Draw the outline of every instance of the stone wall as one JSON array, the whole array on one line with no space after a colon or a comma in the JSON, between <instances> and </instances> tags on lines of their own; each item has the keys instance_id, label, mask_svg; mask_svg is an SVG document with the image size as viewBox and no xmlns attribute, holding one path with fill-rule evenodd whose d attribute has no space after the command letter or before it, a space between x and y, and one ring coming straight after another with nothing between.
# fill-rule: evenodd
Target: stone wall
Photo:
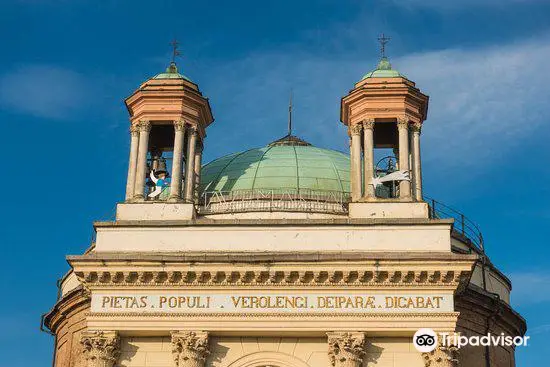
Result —
<instances>
[{"instance_id":1,"label":"stone wall","mask_svg":"<svg viewBox=\"0 0 550 367\"><path fill-rule=\"evenodd\" d=\"M242 367L254 362L260 363L264 362L283 367L319 367L330 366L328 354L327 337L219 337L211 336L210 341L210 354L206 362L207 367ZM124 367L173 367L171 337L130 337L122 338L121 345L121 352L117 366ZM421 356L414 348L409 338L367 338L367 346L363 366L367 367L424 367Z\"/></svg>"},{"instance_id":2,"label":"stone wall","mask_svg":"<svg viewBox=\"0 0 550 367\"><path fill-rule=\"evenodd\" d=\"M82 332L86 328L85 320L85 316L88 311L90 306L89 301L83 295L81 291L76 291L70 294L57 305L57 309L51 320L51 328L54 332L56 336L54 356L55 360L54 367L87 367L80 341Z\"/></svg>"}]
</instances>

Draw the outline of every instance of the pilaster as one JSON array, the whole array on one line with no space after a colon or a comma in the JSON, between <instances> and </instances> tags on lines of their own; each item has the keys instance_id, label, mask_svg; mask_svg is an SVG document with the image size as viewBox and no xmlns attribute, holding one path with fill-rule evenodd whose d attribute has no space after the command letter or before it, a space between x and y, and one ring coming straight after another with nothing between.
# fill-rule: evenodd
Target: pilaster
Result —
<instances>
[{"instance_id":1,"label":"pilaster","mask_svg":"<svg viewBox=\"0 0 550 367\"><path fill-rule=\"evenodd\" d=\"M176 120L174 123L174 147L172 167L172 178L170 196L169 201L176 202L181 200L181 194L183 163L183 153L184 143L185 129L185 125L184 121L180 120Z\"/></svg>"},{"instance_id":2,"label":"pilaster","mask_svg":"<svg viewBox=\"0 0 550 367\"><path fill-rule=\"evenodd\" d=\"M401 117L397 119L398 133L398 141L399 165L399 170L406 171L410 171L409 162L409 119L405 117ZM411 185L409 180L402 180L399 184L399 197L403 199L411 199Z\"/></svg>"},{"instance_id":3,"label":"pilaster","mask_svg":"<svg viewBox=\"0 0 550 367\"><path fill-rule=\"evenodd\" d=\"M172 334L172 352L176 367L204 367L206 359L209 354L208 339L208 333L200 331L174 331Z\"/></svg>"},{"instance_id":4,"label":"pilaster","mask_svg":"<svg viewBox=\"0 0 550 367\"><path fill-rule=\"evenodd\" d=\"M363 121L364 135L363 153L364 159L364 195L367 200L375 198L375 187L373 186L374 166L374 131L375 119L368 119Z\"/></svg>"},{"instance_id":5,"label":"pilaster","mask_svg":"<svg viewBox=\"0 0 550 367\"><path fill-rule=\"evenodd\" d=\"M357 201L361 198L362 194L361 181L361 142L362 124L355 124L350 126L349 130L351 137L350 155L351 161L351 190L352 200Z\"/></svg>"},{"instance_id":6,"label":"pilaster","mask_svg":"<svg viewBox=\"0 0 550 367\"><path fill-rule=\"evenodd\" d=\"M84 331L81 336L81 341L88 367L113 367L117 360L120 350L120 339L116 331Z\"/></svg>"},{"instance_id":7,"label":"pilaster","mask_svg":"<svg viewBox=\"0 0 550 367\"><path fill-rule=\"evenodd\" d=\"M414 198L418 201L422 201L422 175L421 166L420 147L420 143L421 123L415 123L410 125L412 136L411 140L412 142L412 154L413 176Z\"/></svg>"},{"instance_id":8,"label":"pilaster","mask_svg":"<svg viewBox=\"0 0 550 367\"><path fill-rule=\"evenodd\" d=\"M425 367L459 367L458 352L458 348L455 346L445 346L439 345L436 349L431 352L427 353L422 353L422 355Z\"/></svg>"},{"instance_id":9,"label":"pilaster","mask_svg":"<svg viewBox=\"0 0 550 367\"><path fill-rule=\"evenodd\" d=\"M363 363L363 359L365 354L366 342L365 333L361 332L331 332L327 333L328 339L330 367L361 367Z\"/></svg>"},{"instance_id":10,"label":"pilaster","mask_svg":"<svg viewBox=\"0 0 550 367\"><path fill-rule=\"evenodd\" d=\"M149 134L151 129L151 125L150 121L143 120L139 122L139 142L138 159L136 176L135 183L135 191L134 198L140 200L144 200L144 194L147 166L147 158L149 139Z\"/></svg>"}]
</instances>

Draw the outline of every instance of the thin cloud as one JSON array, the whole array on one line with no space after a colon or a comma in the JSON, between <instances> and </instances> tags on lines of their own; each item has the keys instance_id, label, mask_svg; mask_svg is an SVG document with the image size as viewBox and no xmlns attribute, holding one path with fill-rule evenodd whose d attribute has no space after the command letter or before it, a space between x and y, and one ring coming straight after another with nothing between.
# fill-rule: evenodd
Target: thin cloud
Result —
<instances>
[{"instance_id":1,"label":"thin cloud","mask_svg":"<svg viewBox=\"0 0 550 367\"><path fill-rule=\"evenodd\" d=\"M29 114L38 117L52 119L65 119L70 117L84 105L89 94L88 92L89 84L82 75L74 71L50 65L26 65L7 72L0 76L0 105L4 108L21 113Z\"/></svg>"},{"instance_id":2,"label":"thin cloud","mask_svg":"<svg viewBox=\"0 0 550 367\"><path fill-rule=\"evenodd\" d=\"M442 11L450 11L460 9L476 7L507 7L517 5L535 3L544 3L549 1L547 0L462 0L458 1L452 0L392 0L393 3L398 6L406 9L413 10L419 8L430 8Z\"/></svg>"},{"instance_id":3,"label":"thin cloud","mask_svg":"<svg viewBox=\"0 0 550 367\"><path fill-rule=\"evenodd\" d=\"M540 101L550 100L550 74L545 72L550 54L550 44L546 36L535 40L486 48L466 49L450 49L409 55L391 60L394 66L417 83L420 89L430 95L430 111L423 133L424 160L430 165L430 158L445 156L441 170L467 165L472 169L485 167L487 163L509 152L521 138L531 135L546 119L550 112L550 106ZM266 141L284 134L286 123L286 106L290 89L294 88L295 116L294 121L298 133L315 144L342 150L348 150L345 128L339 122L340 98L348 92L356 81L376 64L376 59L366 60L358 53L326 57L298 51L286 51L252 54L248 58L209 67L225 77L201 82L201 87L208 91L216 114L218 126L226 124L233 127L230 133L212 128L208 133L228 142L246 138L256 141Z\"/></svg>"},{"instance_id":4,"label":"thin cloud","mask_svg":"<svg viewBox=\"0 0 550 367\"><path fill-rule=\"evenodd\" d=\"M525 306L550 302L550 276L545 273L547 272L524 272L522 273L512 273L510 277L513 285L512 302L515 306ZM541 330L541 332L546 330Z\"/></svg>"}]
</instances>

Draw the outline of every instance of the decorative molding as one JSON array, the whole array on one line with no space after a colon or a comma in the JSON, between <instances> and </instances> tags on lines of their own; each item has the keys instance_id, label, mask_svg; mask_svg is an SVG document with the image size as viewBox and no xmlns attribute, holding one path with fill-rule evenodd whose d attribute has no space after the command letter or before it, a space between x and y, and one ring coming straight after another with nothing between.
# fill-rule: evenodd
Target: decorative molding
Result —
<instances>
[{"instance_id":1,"label":"decorative molding","mask_svg":"<svg viewBox=\"0 0 550 367\"><path fill-rule=\"evenodd\" d=\"M163 271L151 270L122 271L112 270L98 270L84 271L76 270L75 274L84 285L97 287L110 286L182 286L255 286L260 285L283 286L343 286L352 287L356 286L393 287L429 286L434 287L456 287L469 279L470 271L436 269L407 271L402 269L374 271L356 270L326 270L301 271L297 270L259 270L237 271L209 270L200 271L174 270Z\"/></svg>"},{"instance_id":2,"label":"decorative molding","mask_svg":"<svg viewBox=\"0 0 550 367\"><path fill-rule=\"evenodd\" d=\"M208 333L202 331L198 332L192 331L175 331L171 333L172 347L172 353L176 367L204 367L206 359L209 354L208 345Z\"/></svg>"},{"instance_id":3,"label":"decorative molding","mask_svg":"<svg viewBox=\"0 0 550 367\"><path fill-rule=\"evenodd\" d=\"M138 126L141 132L142 131L148 132L151 130L151 126L152 126L150 121L146 120L140 120L138 124Z\"/></svg>"},{"instance_id":4,"label":"decorative molding","mask_svg":"<svg viewBox=\"0 0 550 367\"><path fill-rule=\"evenodd\" d=\"M444 346L440 345L440 346L431 352L427 353L422 353L422 359L423 357L425 367L456 367L459 365L458 354L458 348L455 346Z\"/></svg>"},{"instance_id":5,"label":"decorative molding","mask_svg":"<svg viewBox=\"0 0 550 367\"><path fill-rule=\"evenodd\" d=\"M421 133L422 123L418 122L414 122L416 123L412 123L410 126L411 131L416 133L416 132L420 134Z\"/></svg>"},{"instance_id":6,"label":"decorative molding","mask_svg":"<svg viewBox=\"0 0 550 367\"><path fill-rule=\"evenodd\" d=\"M331 366L336 367L361 367L363 364L363 358L366 353L365 349L366 347L366 342L365 333L361 332L346 333L338 332L327 332L329 349L328 353Z\"/></svg>"},{"instance_id":7,"label":"decorative molding","mask_svg":"<svg viewBox=\"0 0 550 367\"><path fill-rule=\"evenodd\" d=\"M324 313L307 313L299 314L284 312L286 313L276 312L267 314L243 313L182 313L157 312L138 316L143 319L148 318L171 318L175 319L190 318L221 318L236 317L240 319L263 319L276 317L279 318L296 318L300 319L306 316L309 318L328 318L340 319L344 318L363 319L397 319L425 321L427 318L432 319L440 319L445 320L458 318L460 312L449 312L429 313L425 312L413 313L409 312L397 313L355 313L351 314L330 312ZM90 312L86 314L88 318L131 318L135 319L138 314L130 312Z\"/></svg>"},{"instance_id":8,"label":"decorative molding","mask_svg":"<svg viewBox=\"0 0 550 367\"><path fill-rule=\"evenodd\" d=\"M375 119L373 118L369 118L371 119L365 119L362 123L364 129L373 129L375 125Z\"/></svg>"},{"instance_id":9,"label":"decorative molding","mask_svg":"<svg viewBox=\"0 0 550 367\"><path fill-rule=\"evenodd\" d=\"M81 343L83 347L84 356L88 362L88 367L113 367L117 360L120 350L120 339L116 331L84 331L81 336Z\"/></svg>"},{"instance_id":10,"label":"decorative molding","mask_svg":"<svg viewBox=\"0 0 550 367\"><path fill-rule=\"evenodd\" d=\"M174 121L173 122L175 131L185 131L186 125L185 121L181 120L176 120Z\"/></svg>"},{"instance_id":11,"label":"decorative molding","mask_svg":"<svg viewBox=\"0 0 550 367\"><path fill-rule=\"evenodd\" d=\"M359 124L354 124L349 127L350 134L353 135L360 135L362 131L362 124L358 123Z\"/></svg>"}]
</instances>

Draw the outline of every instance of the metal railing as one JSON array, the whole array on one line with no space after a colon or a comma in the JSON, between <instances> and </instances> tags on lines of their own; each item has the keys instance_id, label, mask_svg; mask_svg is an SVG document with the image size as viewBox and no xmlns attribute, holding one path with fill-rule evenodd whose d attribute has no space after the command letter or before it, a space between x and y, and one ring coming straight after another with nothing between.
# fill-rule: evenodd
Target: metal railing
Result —
<instances>
[{"instance_id":1,"label":"metal railing","mask_svg":"<svg viewBox=\"0 0 550 367\"><path fill-rule=\"evenodd\" d=\"M301 211L305 212L309 211L331 213L346 213L349 199L349 194L338 191L328 191L305 189L254 189L250 190L212 191L204 192L201 196L199 204L199 213L221 213L255 211Z\"/></svg>"},{"instance_id":2,"label":"metal railing","mask_svg":"<svg viewBox=\"0 0 550 367\"><path fill-rule=\"evenodd\" d=\"M454 219L453 233L473 245L475 250L482 254L485 253L483 236L478 225L468 218L462 213L434 199L424 196L425 201L429 204L429 208L430 218L438 219L449 218Z\"/></svg>"}]
</instances>

